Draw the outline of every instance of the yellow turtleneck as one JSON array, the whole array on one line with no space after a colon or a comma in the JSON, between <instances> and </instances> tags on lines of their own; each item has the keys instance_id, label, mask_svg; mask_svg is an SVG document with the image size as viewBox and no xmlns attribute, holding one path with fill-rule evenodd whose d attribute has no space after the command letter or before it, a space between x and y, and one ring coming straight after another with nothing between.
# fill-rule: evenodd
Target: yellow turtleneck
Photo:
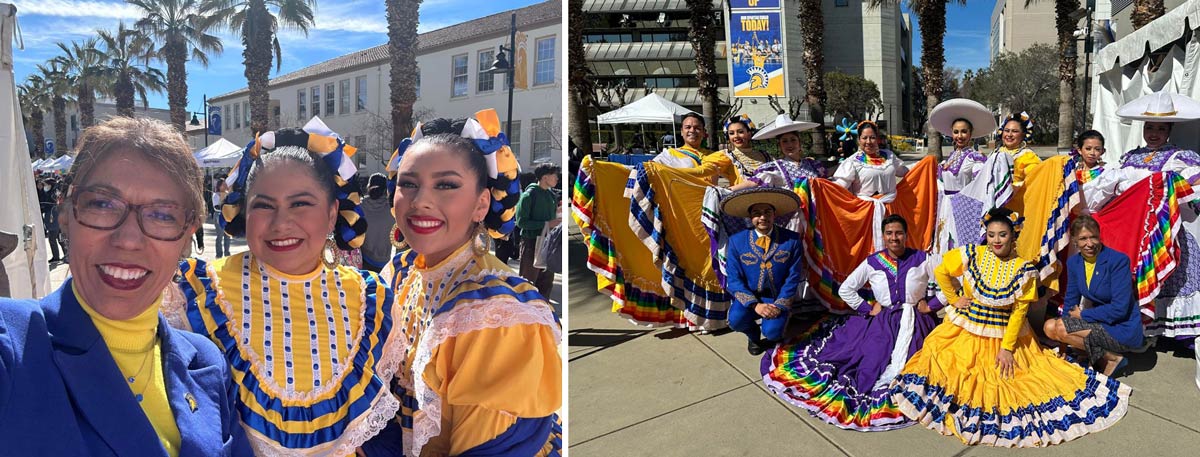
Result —
<instances>
[{"instance_id":1,"label":"yellow turtleneck","mask_svg":"<svg viewBox=\"0 0 1200 457\"><path fill-rule=\"evenodd\" d=\"M1085 277L1085 282L1087 287L1090 287L1090 281L1093 275L1096 263L1096 257L1091 257L1081 254L1084 261Z\"/></svg>"},{"instance_id":2,"label":"yellow turtleneck","mask_svg":"<svg viewBox=\"0 0 1200 457\"><path fill-rule=\"evenodd\" d=\"M90 307L79 293L73 290L76 298L85 312L89 315L108 348L136 399L158 436L163 447L171 457L178 456L181 439L174 415L168 402L162 363L161 344L157 337L158 313L161 303L161 298L140 314L128 320L114 320L106 318Z\"/></svg>"}]
</instances>

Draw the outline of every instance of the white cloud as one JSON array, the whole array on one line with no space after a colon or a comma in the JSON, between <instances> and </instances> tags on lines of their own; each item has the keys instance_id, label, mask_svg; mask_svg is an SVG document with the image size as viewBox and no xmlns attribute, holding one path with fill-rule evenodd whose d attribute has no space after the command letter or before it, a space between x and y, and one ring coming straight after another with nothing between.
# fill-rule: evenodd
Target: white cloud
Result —
<instances>
[{"instance_id":1,"label":"white cloud","mask_svg":"<svg viewBox=\"0 0 1200 457\"><path fill-rule=\"evenodd\" d=\"M136 20L141 17L139 8L121 1L75 0L11 0L17 9L18 16L31 15L39 15L61 17L81 17Z\"/></svg>"}]
</instances>

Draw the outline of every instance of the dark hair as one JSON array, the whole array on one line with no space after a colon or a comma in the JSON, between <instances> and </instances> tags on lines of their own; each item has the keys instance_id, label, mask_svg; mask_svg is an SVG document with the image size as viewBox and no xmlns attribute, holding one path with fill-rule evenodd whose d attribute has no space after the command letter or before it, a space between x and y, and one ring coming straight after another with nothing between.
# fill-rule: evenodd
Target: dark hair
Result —
<instances>
[{"instance_id":1,"label":"dark hair","mask_svg":"<svg viewBox=\"0 0 1200 457\"><path fill-rule=\"evenodd\" d=\"M694 112L691 112L684 114L680 117L679 124L682 126L684 120L691 118L695 118L700 122L702 126L706 126L705 120L703 116Z\"/></svg>"},{"instance_id":2,"label":"dark hair","mask_svg":"<svg viewBox=\"0 0 1200 457\"><path fill-rule=\"evenodd\" d=\"M735 124L741 124L747 131L751 131L753 134L753 130L746 120L740 117L736 116L730 118L727 123L726 128ZM728 131L726 131L726 136L728 136Z\"/></svg>"},{"instance_id":3,"label":"dark hair","mask_svg":"<svg viewBox=\"0 0 1200 457\"><path fill-rule=\"evenodd\" d=\"M969 131L970 129L973 133L974 128L973 125L968 119L964 118L956 118L951 124L951 128L953 128L953 124L962 121L960 122L964 122L968 125Z\"/></svg>"},{"instance_id":4,"label":"dark hair","mask_svg":"<svg viewBox=\"0 0 1200 457\"><path fill-rule=\"evenodd\" d=\"M989 210L985 217L986 219L985 227L993 223L1002 223L1006 225L1010 232L1016 233L1017 229L1013 223L1009 218L1013 213L1013 210L1001 207L999 208L993 208Z\"/></svg>"},{"instance_id":5,"label":"dark hair","mask_svg":"<svg viewBox=\"0 0 1200 457\"><path fill-rule=\"evenodd\" d=\"M1028 134L1028 130L1026 125L1026 121L1023 121L1020 117L1020 113L1015 114L1004 120L1003 124L1001 124L1001 130L1010 122L1017 122L1021 130L1022 134Z\"/></svg>"},{"instance_id":6,"label":"dark hair","mask_svg":"<svg viewBox=\"0 0 1200 457\"><path fill-rule=\"evenodd\" d=\"M554 174L558 174L560 170L558 166L551 163L544 163L535 167L534 174L537 180L541 180L544 176Z\"/></svg>"},{"instance_id":7,"label":"dark hair","mask_svg":"<svg viewBox=\"0 0 1200 457\"><path fill-rule=\"evenodd\" d=\"M1094 130L1086 130L1078 135L1076 139L1075 144L1077 148L1082 149L1085 141L1088 139L1098 139L1103 147L1105 140L1103 136L1100 132Z\"/></svg>"},{"instance_id":8,"label":"dark hair","mask_svg":"<svg viewBox=\"0 0 1200 457\"><path fill-rule=\"evenodd\" d=\"M1090 215L1084 214L1075 217L1070 224L1069 233L1072 238L1076 237L1078 235L1079 231L1086 228L1094 232L1098 237L1100 233L1100 228L1098 222Z\"/></svg>"},{"instance_id":9,"label":"dark hair","mask_svg":"<svg viewBox=\"0 0 1200 457\"><path fill-rule=\"evenodd\" d=\"M890 224L896 223L900 224L905 232L908 232L908 227L907 222L901 215L897 214L890 214L883 218L880 228L883 229Z\"/></svg>"},{"instance_id":10,"label":"dark hair","mask_svg":"<svg viewBox=\"0 0 1200 457\"><path fill-rule=\"evenodd\" d=\"M367 193L369 198L376 199L384 197L387 192L387 180L386 176L380 173L370 175L367 181Z\"/></svg>"},{"instance_id":11,"label":"dark hair","mask_svg":"<svg viewBox=\"0 0 1200 457\"><path fill-rule=\"evenodd\" d=\"M781 134L780 134L776 137L777 141L781 141L783 136L788 135L795 135L797 139L798 140L802 140L801 132L797 131L789 131Z\"/></svg>"},{"instance_id":12,"label":"dark hair","mask_svg":"<svg viewBox=\"0 0 1200 457\"><path fill-rule=\"evenodd\" d=\"M477 190L482 190L488 186L489 175L487 162L481 150L470 140L454 133L439 133L427 134L414 142L410 147L410 151L420 146L444 148L455 152L467 162L469 168L476 176L475 181ZM423 125L423 131L426 130Z\"/></svg>"},{"instance_id":13,"label":"dark hair","mask_svg":"<svg viewBox=\"0 0 1200 457\"><path fill-rule=\"evenodd\" d=\"M858 127L858 136L860 139L862 135L864 135L866 129L870 128L870 129L874 130L876 136L878 137L881 135L879 127L874 122L868 121L863 121Z\"/></svg>"},{"instance_id":14,"label":"dark hair","mask_svg":"<svg viewBox=\"0 0 1200 457\"><path fill-rule=\"evenodd\" d=\"M298 164L308 176L316 181L324 192L327 202L334 202L337 198L338 191L333 176L333 172L327 163L305 148L297 146L280 146L274 150L261 155L256 159L251 167L246 180L246 190L248 195L257 178L265 170L288 164Z\"/></svg>"}]
</instances>

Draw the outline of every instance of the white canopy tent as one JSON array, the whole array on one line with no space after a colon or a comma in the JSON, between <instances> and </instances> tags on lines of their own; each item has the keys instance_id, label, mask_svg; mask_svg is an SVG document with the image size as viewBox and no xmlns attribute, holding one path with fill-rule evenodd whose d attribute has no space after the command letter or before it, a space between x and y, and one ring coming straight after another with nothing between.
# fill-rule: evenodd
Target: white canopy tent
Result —
<instances>
[{"instance_id":1,"label":"white canopy tent","mask_svg":"<svg viewBox=\"0 0 1200 457\"><path fill-rule=\"evenodd\" d=\"M236 165L241 156L243 148L223 138L219 138L215 143L198 150L193 154L198 164L203 168L224 168Z\"/></svg>"},{"instance_id":2,"label":"white canopy tent","mask_svg":"<svg viewBox=\"0 0 1200 457\"><path fill-rule=\"evenodd\" d=\"M64 155L54 159L47 159L39 165L35 167L36 170L44 172L49 172L64 171L69 169L74 160L72 155Z\"/></svg>"},{"instance_id":3,"label":"white canopy tent","mask_svg":"<svg viewBox=\"0 0 1200 457\"><path fill-rule=\"evenodd\" d=\"M1200 0L1189 0L1151 23L1121 39L1108 45L1097 53L1092 87L1093 105L1093 128L1101 132L1106 138L1106 151L1103 158L1106 162L1116 163L1125 152L1143 145L1141 121L1124 121L1116 116L1117 109L1126 103L1150 93L1166 90L1200 100L1200 75L1196 74L1200 65ZM1175 124L1171 133L1171 142L1181 147L1195 150L1200 149L1200 120ZM1191 31L1189 41L1183 39Z\"/></svg>"},{"instance_id":4,"label":"white canopy tent","mask_svg":"<svg viewBox=\"0 0 1200 457\"><path fill-rule=\"evenodd\" d=\"M622 107L598 116L597 124L621 124L670 123L672 127L672 133L676 135L676 120L682 115L694 112L655 93L651 93Z\"/></svg>"},{"instance_id":5,"label":"white canopy tent","mask_svg":"<svg viewBox=\"0 0 1200 457\"><path fill-rule=\"evenodd\" d=\"M10 283L10 292L13 298L37 298L49 294L49 273L46 252L48 246L45 240L28 148L19 103L17 99L13 69L13 49L12 44L16 27L16 9L12 4L2 3L0 7L0 171L5 177L0 184L0 231L16 234L21 241L17 249L2 260Z\"/></svg>"}]
</instances>

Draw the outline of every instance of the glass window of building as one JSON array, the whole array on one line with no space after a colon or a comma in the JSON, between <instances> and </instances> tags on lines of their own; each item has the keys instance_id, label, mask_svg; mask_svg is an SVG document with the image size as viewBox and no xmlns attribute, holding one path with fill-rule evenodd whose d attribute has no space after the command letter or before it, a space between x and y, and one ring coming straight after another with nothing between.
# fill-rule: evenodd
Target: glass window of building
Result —
<instances>
[{"instance_id":1,"label":"glass window of building","mask_svg":"<svg viewBox=\"0 0 1200 457\"><path fill-rule=\"evenodd\" d=\"M551 37L541 38L536 41L536 59L534 85L550 84L554 82L555 74L555 61L556 57L555 48L555 37Z\"/></svg>"},{"instance_id":2,"label":"glass window of building","mask_svg":"<svg viewBox=\"0 0 1200 457\"><path fill-rule=\"evenodd\" d=\"M494 88L494 74L488 71L491 67L494 60L494 50L490 50L479 51L478 56L477 93L493 92Z\"/></svg>"},{"instance_id":3,"label":"glass window of building","mask_svg":"<svg viewBox=\"0 0 1200 457\"><path fill-rule=\"evenodd\" d=\"M327 83L325 86L325 108L324 110L327 116L333 115L335 112L335 87L334 83Z\"/></svg>"},{"instance_id":4,"label":"glass window of building","mask_svg":"<svg viewBox=\"0 0 1200 457\"><path fill-rule=\"evenodd\" d=\"M318 116L321 114L320 91L321 90L320 86L313 86L311 89L311 99L312 107L311 111L313 116ZM307 120L301 119L302 122Z\"/></svg>"},{"instance_id":5,"label":"glass window of building","mask_svg":"<svg viewBox=\"0 0 1200 457\"><path fill-rule=\"evenodd\" d=\"M297 93L297 121L306 120L308 116L307 115L307 98L305 89L300 89Z\"/></svg>"},{"instance_id":6,"label":"glass window of building","mask_svg":"<svg viewBox=\"0 0 1200 457\"><path fill-rule=\"evenodd\" d=\"M510 144L509 146L515 157L520 157L521 127L521 121L511 121L511 133L508 137Z\"/></svg>"},{"instance_id":7,"label":"glass window of building","mask_svg":"<svg viewBox=\"0 0 1200 457\"><path fill-rule=\"evenodd\" d=\"M550 158L554 133L552 130L552 118L532 119L532 131L533 141L531 158L531 162Z\"/></svg>"},{"instance_id":8,"label":"glass window of building","mask_svg":"<svg viewBox=\"0 0 1200 457\"><path fill-rule=\"evenodd\" d=\"M240 105L235 103L232 107L233 107L232 115L231 117L234 128L241 128L241 124Z\"/></svg>"},{"instance_id":9,"label":"glass window of building","mask_svg":"<svg viewBox=\"0 0 1200 457\"><path fill-rule=\"evenodd\" d=\"M355 112L366 110L368 93L367 82L367 76L360 76L356 78L356 88L355 93L356 95Z\"/></svg>"},{"instance_id":10,"label":"glass window of building","mask_svg":"<svg viewBox=\"0 0 1200 457\"><path fill-rule=\"evenodd\" d=\"M467 95L468 91L468 63L469 59L468 55L464 54L452 57L452 92L451 97L462 97Z\"/></svg>"},{"instance_id":11,"label":"glass window of building","mask_svg":"<svg viewBox=\"0 0 1200 457\"><path fill-rule=\"evenodd\" d=\"M247 128L251 128L251 113L248 101L242 103L242 115L243 125Z\"/></svg>"},{"instance_id":12,"label":"glass window of building","mask_svg":"<svg viewBox=\"0 0 1200 457\"><path fill-rule=\"evenodd\" d=\"M350 79L344 79L339 82L340 89L339 104L339 114L349 114L350 98Z\"/></svg>"}]
</instances>

